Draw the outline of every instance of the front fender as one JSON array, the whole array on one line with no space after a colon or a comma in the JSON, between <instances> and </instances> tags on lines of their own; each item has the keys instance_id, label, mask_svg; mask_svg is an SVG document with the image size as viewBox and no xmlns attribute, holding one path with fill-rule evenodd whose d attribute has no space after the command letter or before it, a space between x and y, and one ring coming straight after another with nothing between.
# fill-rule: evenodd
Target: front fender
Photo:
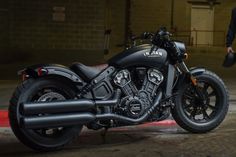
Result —
<instances>
[{"instance_id":1,"label":"front fender","mask_svg":"<svg viewBox=\"0 0 236 157\"><path fill-rule=\"evenodd\" d=\"M190 68L190 73L193 77L194 76L200 75L206 71L206 69L204 68L197 67L194 67Z\"/></svg>"},{"instance_id":2,"label":"front fender","mask_svg":"<svg viewBox=\"0 0 236 157\"><path fill-rule=\"evenodd\" d=\"M202 74L207 70L204 68L197 67L193 67L189 69L190 73L181 74L178 78L177 82L174 88L174 90L176 90L180 88L181 88L181 87L184 83L188 83L192 80L190 80L191 75L193 76L197 76Z\"/></svg>"},{"instance_id":3,"label":"front fender","mask_svg":"<svg viewBox=\"0 0 236 157\"><path fill-rule=\"evenodd\" d=\"M25 77L31 77L36 78L51 75L63 77L72 81L72 82L79 83L83 83L82 79L75 73L68 68L62 65L54 64L41 64L37 65L34 65L26 68L18 72L19 75L23 75Z\"/></svg>"}]
</instances>

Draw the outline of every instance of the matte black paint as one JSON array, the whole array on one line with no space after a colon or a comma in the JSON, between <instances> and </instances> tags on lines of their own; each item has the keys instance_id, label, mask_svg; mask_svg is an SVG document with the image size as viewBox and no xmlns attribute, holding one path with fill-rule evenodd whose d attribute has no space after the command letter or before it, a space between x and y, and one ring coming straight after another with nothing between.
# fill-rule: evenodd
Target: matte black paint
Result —
<instances>
[{"instance_id":1,"label":"matte black paint","mask_svg":"<svg viewBox=\"0 0 236 157\"><path fill-rule=\"evenodd\" d=\"M185 44L181 42L176 41L174 42L176 46L180 51L183 55L186 51L186 47Z\"/></svg>"},{"instance_id":2,"label":"matte black paint","mask_svg":"<svg viewBox=\"0 0 236 157\"><path fill-rule=\"evenodd\" d=\"M159 93L156 97L155 101L153 105L144 115L137 119L130 118L115 114L110 113L106 114L98 114L98 115L90 113L74 113L47 115L37 117L31 116L33 117L25 117L21 119L21 124L24 128L31 129L43 128L52 127L71 126L76 125L87 124L92 122L96 120L105 120L112 119L129 124L138 124L143 122L147 120L147 119L155 110L160 104L160 102L162 98L162 92L159 92Z\"/></svg>"},{"instance_id":3,"label":"matte black paint","mask_svg":"<svg viewBox=\"0 0 236 157\"><path fill-rule=\"evenodd\" d=\"M60 101L50 102L37 102L25 103L21 104L21 114L27 117L28 115L39 114L49 114L77 112L87 112L91 110L91 109L95 109L96 107L113 106L117 105L117 104L119 101L121 95L121 91L118 89L113 98L114 99L108 100L97 100L81 99Z\"/></svg>"},{"instance_id":4,"label":"matte black paint","mask_svg":"<svg viewBox=\"0 0 236 157\"><path fill-rule=\"evenodd\" d=\"M56 64L37 64L39 65L35 65L28 67L25 69L21 71L20 72L20 76L23 72L24 73L34 78L41 77L39 76L38 75L38 69L40 68L45 70L46 71L43 75L43 76L48 75L55 75L63 77L68 79L72 81L72 82L81 83L82 83L82 79L75 73L72 71L67 67L62 65Z\"/></svg>"},{"instance_id":5,"label":"matte black paint","mask_svg":"<svg viewBox=\"0 0 236 157\"><path fill-rule=\"evenodd\" d=\"M207 70L204 68L197 67L194 67L190 68L190 73L194 76L200 75L201 74L205 72Z\"/></svg>"},{"instance_id":6,"label":"matte black paint","mask_svg":"<svg viewBox=\"0 0 236 157\"><path fill-rule=\"evenodd\" d=\"M181 88L182 85L187 82L190 82L190 76L193 75L191 76L196 76L200 75L206 71L206 70L205 68L193 67L188 70L190 70L190 74L192 75L183 74L179 76L178 81L176 84L176 87L175 85L174 90L176 90L180 88Z\"/></svg>"},{"instance_id":7,"label":"matte black paint","mask_svg":"<svg viewBox=\"0 0 236 157\"><path fill-rule=\"evenodd\" d=\"M120 53L112 58L108 61L109 65L119 68L126 68L134 66L138 66L153 67L159 68L163 66L165 63L167 59L167 51L163 49L160 48L156 51L161 52L162 52L162 56L156 57L149 57L144 55L146 52L151 53L152 45L146 44L145 44L135 47L134 47L124 51L125 52Z\"/></svg>"},{"instance_id":8,"label":"matte black paint","mask_svg":"<svg viewBox=\"0 0 236 157\"><path fill-rule=\"evenodd\" d=\"M47 114L62 113L75 112L79 112L83 111L86 112L92 109L93 108L95 108L95 102L91 100L85 99L81 99L79 100L62 101L50 102L37 102L21 104L21 110L22 114L26 115L39 114Z\"/></svg>"}]
</instances>

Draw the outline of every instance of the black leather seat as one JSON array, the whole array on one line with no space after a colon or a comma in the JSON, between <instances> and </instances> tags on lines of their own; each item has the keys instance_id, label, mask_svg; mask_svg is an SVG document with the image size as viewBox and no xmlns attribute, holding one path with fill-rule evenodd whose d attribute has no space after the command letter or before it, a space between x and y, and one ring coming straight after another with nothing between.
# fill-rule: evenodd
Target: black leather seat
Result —
<instances>
[{"instance_id":1,"label":"black leather seat","mask_svg":"<svg viewBox=\"0 0 236 157\"><path fill-rule=\"evenodd\" d=\"M82 78L85 82L89 82L105 69L107 66L106 64L95 66L87 66L81 63L75 63L71 65L70 68L73 71Z\"/></svg>"}]
</instances>

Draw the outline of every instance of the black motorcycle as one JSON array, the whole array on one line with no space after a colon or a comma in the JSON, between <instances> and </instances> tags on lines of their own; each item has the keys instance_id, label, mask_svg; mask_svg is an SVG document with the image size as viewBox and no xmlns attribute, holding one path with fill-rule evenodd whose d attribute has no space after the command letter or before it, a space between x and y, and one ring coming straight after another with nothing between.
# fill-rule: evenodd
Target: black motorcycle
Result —
<instances>
[{"instance_id":1,"label":"black motorcycle","mask_svg":"<svg viewBox=\"0 0 236 157\"><path fill-rule=\"evenodd\" d=\"M33 149L43 151L49 151L61 149L66 144L72 141L78 134L84 125L89 129L97 130L103 128L109 128L132 125L137 125L142 123L162 120L171 111L173 117L178 124L184 129L193 133L204 133L212 130L218 126L224 119L228 110L228 93L222 80L215 74L203 68L187 68L183 60L187 58L186 48L184 44L180 42L170 40L170 34L164 28L154 34L146 33L141 37L151 39L151 44L146 44L132 47L110 59L107 64L94 67L86 66L80 63L76 63L69 67L54 64L50 65L38 65L32 66L20 71L23 81L16 89L10 101L9 114L11 128L18 139L27 146Z\"/></svg>"}]
</instances>

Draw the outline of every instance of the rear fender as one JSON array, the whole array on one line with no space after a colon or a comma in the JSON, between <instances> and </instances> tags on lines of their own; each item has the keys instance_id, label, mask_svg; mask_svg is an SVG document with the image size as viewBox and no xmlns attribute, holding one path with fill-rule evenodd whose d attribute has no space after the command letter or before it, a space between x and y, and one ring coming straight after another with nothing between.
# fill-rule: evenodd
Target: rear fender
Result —
<instances>
[{"instance_id":1,"label":"rear fender","mask_svg":"<svg viewBox=\"0 0 236 157\"><path fill-rule=\"evenodd\" d=\"M24 80L30 78L37 78L45 76L57 76L65 78L75 83L82 84L83 84L84 81L75 73L68 68L62 65L52 64L41 64L39 65L34 65L26 68L18 72L18 75L22 75L23 79Z\"/></svg>"}]
</instances>

